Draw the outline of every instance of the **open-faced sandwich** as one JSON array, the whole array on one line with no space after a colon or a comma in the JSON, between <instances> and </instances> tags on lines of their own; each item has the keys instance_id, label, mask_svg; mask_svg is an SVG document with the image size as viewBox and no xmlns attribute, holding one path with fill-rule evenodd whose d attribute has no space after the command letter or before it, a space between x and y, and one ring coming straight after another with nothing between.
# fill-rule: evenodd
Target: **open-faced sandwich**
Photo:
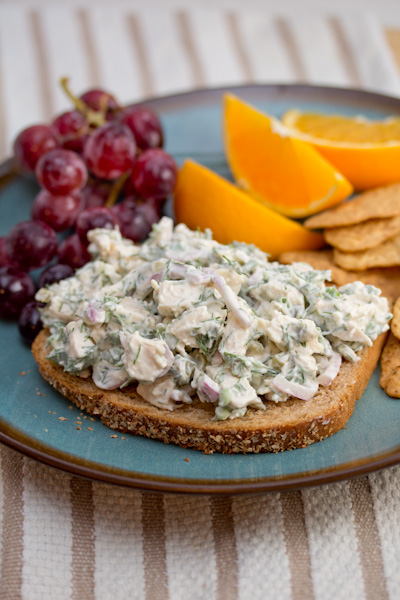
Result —
<instances>
[{"instance_id":1,"label":"open-faced sandwich","mask_svg":"<svg viewBox=\"0 0 400 600\"><path fill-rule=\"evenodd\" d=\"M65 396L90 414L98 414L109 427L213 453L278 451L306 446L333 434L346 424L377 363L391 316L388 303L377 287L356 282L337 288L329 285L330 271L317 271L303 262L287 265L268 261L267 255L252 245L237 243L223 245L213 240L210 231L195 233L182 224L174 228L172 220L164 217L154 228L150 238L140 246L122 238L118 230L96 229L89 232L93 260L77 271L74 276L40 290L35 297L44 304L41 313L45 328L34 341L33 352L43 377Z\"/></svg>"}]
</instances>

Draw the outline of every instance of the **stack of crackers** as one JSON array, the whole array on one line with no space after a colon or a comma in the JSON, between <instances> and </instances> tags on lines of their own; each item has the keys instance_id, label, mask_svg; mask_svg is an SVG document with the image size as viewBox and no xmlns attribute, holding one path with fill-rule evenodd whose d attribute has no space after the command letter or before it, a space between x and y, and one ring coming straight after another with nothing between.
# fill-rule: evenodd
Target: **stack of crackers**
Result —
<instances>
[{"instance_id":1,"label":"stack of crackers","mask_svg":"<svg viewBox=\"0 0 400 600\"><path fill-rule=\"evenodd\" d=\"M331 269L333 282L339 286L358 280L379 287L390 302L395 303L392 330L383 353L381 362L382 370L381 385L390 396L400 398L400 183L365 192L339 206L309 218L305 223L308 228L323 229L324 238L331 248L320 251L287 252L280 256L280 262L287 264L300 261L308 263L317 269ZM394 376L398 372L398 379Z\"/></svg>"}]
</instances>

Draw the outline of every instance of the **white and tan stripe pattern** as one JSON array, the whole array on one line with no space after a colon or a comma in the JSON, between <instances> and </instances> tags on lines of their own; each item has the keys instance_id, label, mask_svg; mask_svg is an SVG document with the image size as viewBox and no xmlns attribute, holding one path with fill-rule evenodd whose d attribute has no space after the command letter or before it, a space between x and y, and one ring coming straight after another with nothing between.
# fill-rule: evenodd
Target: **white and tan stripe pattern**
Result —
<instances>
[{"instance_id":1,"label":"white and tan stripe pattern","mask_svg":"<svg viewBox=\"0 0 400 600\"><path fill-rule=\"evenodd\" d=\"M239 568L237 547L232 510L232 502L231 498L225 497L217 497L212 499L212 522L214 537L214 543L215 561L217 573L217 579L216 600L236 600L238 593L238 586Z\"/></svg>"},{"instance_id":2,"label":"white and tan stripe pattern","mask_svg":"<svg viewBox=\"0 0 400 600\"><path fill-rule=\"evenodd\" d=\"M143 600L237 600L348 600L398 600L400 592L400 468L393 468L363 479L302 491L245 498L162 496L82 480L38 464L4 447L0 454L0 549L0 600L48 600L59 599L84 600ZM256 1L245 7L234 2L215 7L174 0L174 4L129 2L99 3L22 0L13 3L7 0L0 4L0 155L4 158L17 131L30 123L39 122L68 106L56 80L70 74L72 88L78 92L89 86L106 86L124 102L203 86L253 82L296 82L363 87L400 94L400 19L391 21L388 36L377 16L359 14L355 20L334 10L313 14L257 8Z\"/></svg>"},{"instance_id":3,"label":"white and tan stripe pattern","mask_svg":"<svg viewBox=\"0 0 400 600\"><path fill-rule=\"evenodd\" d=\"M388 598L383 569L383 562L381 548L374 509L370 486L368 478L361 478L363 479L352 480L349 484L354 516L355 527L362 571L365 583L365 591L367 600L372 600L378 598L385 600Z\"/></svg>"},{"instance_id":4,"label":"white and tan stripe pattern","mask_svg":"<svg viewBox=\"0 0 400 600\"><path fill-rule=\"evenodd\" d=\"M312 583L310 557L310 552L305 521L304 506L301 492L297 491L290 493L282 494L282 503L283 523L285 538L291 576L291 596L293 600L300 600L305 597L312 600L314 596Z\"/></svg>"}]
</instances>

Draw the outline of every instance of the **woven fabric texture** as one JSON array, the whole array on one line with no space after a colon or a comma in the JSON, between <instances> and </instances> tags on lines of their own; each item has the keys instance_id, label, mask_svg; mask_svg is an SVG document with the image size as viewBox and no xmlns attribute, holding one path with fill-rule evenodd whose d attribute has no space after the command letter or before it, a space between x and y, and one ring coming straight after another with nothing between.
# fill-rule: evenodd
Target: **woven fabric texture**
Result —
<instances>
[{"instance_id":1,"label":"woven fabric texture","mask_svg":"<svg viewBox=\"0 0 400 600\"><path fill-rule=\"evenodd\" d=\"M0 599L5 600L168 600L349 600L399 600L400 594L400 466L356 480L290 493L228 498L145 494L132 490L83 480L38 463L7 448L0 447ZM371 12L351 11L344 4L303 15L294 0L270 10L262 3L211 3L146 1L102 3L5 0L0 5L0 159L10 155L12 139L22 127L48 119L68 106L56 83L61 76L69 73L75 90L99 85L113 91L122 102L199 87L252 82L300 82L359 87L400 96L400 9L390 2L382 3L380 17L368 1Z\"/></svg>"}]
</instances>

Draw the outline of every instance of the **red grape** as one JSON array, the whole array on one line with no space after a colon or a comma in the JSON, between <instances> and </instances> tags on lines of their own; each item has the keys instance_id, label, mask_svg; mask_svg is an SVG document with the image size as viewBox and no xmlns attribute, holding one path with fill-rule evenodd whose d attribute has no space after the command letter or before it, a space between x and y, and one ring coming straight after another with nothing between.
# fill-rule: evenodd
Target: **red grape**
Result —
<instances>
[{"instance_id":1,"label":"red grape","mask_svg":"<svg viewBox=\"0 0 400 600\"><path fill-rule=\"evenodd\" d=\"M0 237L0 267L7 266L17 266L10 258L7 253L6 248L6 237Z\"/></svg>"},{"instance_id":2,"label":"red grape","mask_svg":"<svg viewBox=\"0 0 400 600\"><path fill-rule=\"evenodd\" d=\"M34 171L37 163L41 156L57 147L57 139L51 126L45 125L36 125L25 129L15 139L13 148L16 160L20 167L29 171Z\"/></svg>"},{"instance_id":3,"label":"red grape","mask_svg":"<svg viewBox=\"0 0 400 600\"><path fill-rule=\"evenodd\" d=\"M110 185L94 182L86 185L83 189L80 194L83 200L84 208L89 208L97 206L104 206L109 196L111 188Z\"/></svg>"},{"instance_id":4,"label":"red grape","mask_svg":"<svg viewBox=\"0 0 400 600\"><path fill-rule=\"evenodd\" d=\"M91 260L91 256L87 249L86 245L82 243L77 233L76 233L65 239L60 245L58 251L60 264L61 263L68 265L75 269L82 266Z\"/></svg>"},{"instance_id":5,"label":"red grape","mask_svg":"<svg viewBox=\"0 0 400 600\"><path fill-rule=\"evenodd\" d=\"M177 166L173 158L161 149L148 149L143 152L135 161L132 168L131 180L138 194L144 198L164 198L172 192L175 186L178 171Z\"/></svg>"},{"instance_id":6,"label":"red grape","mask_svg":"<svg viewBox=\"0 0 400 600\"><path fill-rule=\"evenodd\" d=\"M77 110L67 112L63 113L54 120L52 124L53 129L56 133L60 146L66 149L71 150L79 154L83 153L83 147L88 135L89 126L85 116Z\"/></svg>"},{"instance_id":7,"label":"red grape","mask_svg":"<svg viewBox=\"0 0 400 600\"><path fill-rule=\"evenodd\" d=\"M7 236L6 241L6 250L12 261L16 263L22 268L28 270L41 267L48 263L55 255L57 251L57 239L55 231L44 222L36 220L22 222L16 225Z\"/></svg>"},{"instance_id":8,"label":"red grape","mask_svg":"<svg viewBox=\"0 0 400 600\"><path fill-rule=\"evenodd\" d=\"M43 326L37 306L36 301L31 301L26 304L22 309L18 321L18 326L21 336L26 343L31 344L34 340L37 335L41 330Z\"/></svg>"},{"instance_id":9,"label":"red grape","mask_svg":"<svg viewBox=\"0 0 400 600\"><path fill-rule=\"evenodd\" d=\"M144 201L133 196L129 196L124 199L122 204L126 206L132 207L136 207L140 206L143 213L146 217L148 221L152 224L160 219L163 213L163 208L165 203L165 199L161 199L149 198Z\"/></svg>"},{"instance_id":10,"label":"red grape","mask_svg":"<svg viewBox=\"0 0 400 600\"><path fill-rule=\"evenodd\" d=\"M113 95L103 90L99 89L91 89L82 94L80 98L88 107L95 111L99 111L103 110L110 111L115 111L119 107L117 102Z\"/></svg>"},{"instance_id":11,"label":"red grape","mask_svg":"<svg viewBox=\"0 0 400 600\"><path fill-rule=\"evenodd\" d=\"M79 137L88 132L88 124L84 115L77 110L73 110L63 113L54 119L52 126L60 142L63 142L69 139Z\"/></svg>"},{"instance_id":12,"label":"red grape","mask_svg":"<svg viewBox=\"0 0 400 600\"><path fill-rule=\"evenodd\" d=\"M84 157L89 169L93 174L101 179L111 180L116 179L131 168L134 160L136 149L136 144L133 136L129 128L124 125L117 123L109 123L97 129L88 139L84 148Z\"/></svg>"},{"instance_id":13,"label":"red grape","mask_svg":"<svg viewBox=\"0 0 400 600\"><path fill-rule=\"evenodd\" d=\"M142 106L137 106L135 107L128 107L122 112L121 122L128 126L134 135L138 147L143 150L150 148L155 148L162 147L163 143L163 136L161 124L156 114L146 107Z\"/></svg>"},{"instance_id":14,"label":"red grape","mask_svg":"<svg viewBox=\"0 0 400 600\"><path fill-rule=\"evenodd\" d=\"M57 263L50 266L43 271L40 276L39 281L39 288L47 286L74 275L74 270L71 266L66 264Z\"/></svg>"},{"instance_id":15,"label":"red grape","mask_svg":"<svg viewBox=\"0 0 400 600\"><path fill-rule=\"evenodd\" d=\"M57 232L65 230L74 225L78 215L84 205L80 195L73 194L60 196L61 195L53 195L45 189L42 189L36 197L33 203L32 210L32 218L36 220L40 220L46 223Z\"/></svg>"},{"instance_id":16,"label":"red grape","mask_svg":"<svg viewBox=\"0 0 400 600\"><path fill-rule=\"evenodd\" d=\"M161 216L162 210L161 204L157 201L152 200L144 202L136 202L134 198L127 198L123 203L115 205L111 209L113 213L118 219L121 233L124 237L132 240L137 243L144 241L148 236L154 223L158 222Z\"/></svg>"},{"instance_id":17,"label":"red grape","mask_svg":"<svg viewBox=\"0 0 400 600\"><path fill-rule=\"evenodd\" d=\"M65 195L82 188L85 184L87 180L87 170L84 162L77 154L69 150L61 149L55 149L45 155L38 161L35 172L38 180L40 184L53 194L58 195Z\"/></svg>"},{"instance_id":18,"label":"red grape","mask_svg":"<svg viewBox=\"0 0 400 600\"><path fill-rule=\"evenodd\" d=\"M76 223L76 231L82 243L88 243L87 236L87 232L92 229L99 228L114 229L115 226L119 224L117 218L109 208L103 207L92 207L81 212L78 217Z\"/></svg>"},{"instance_id":19,"label":"red grape","mask_svg":"<svg viewBox=\"0 0 400 600\"><path fill-rule=\"evenodd\" d=\"M35 293L35 285L31 275L12 266L0 268L0 317L17 317L24 305L32 299Z\"/></svg>"}]
</instances>

